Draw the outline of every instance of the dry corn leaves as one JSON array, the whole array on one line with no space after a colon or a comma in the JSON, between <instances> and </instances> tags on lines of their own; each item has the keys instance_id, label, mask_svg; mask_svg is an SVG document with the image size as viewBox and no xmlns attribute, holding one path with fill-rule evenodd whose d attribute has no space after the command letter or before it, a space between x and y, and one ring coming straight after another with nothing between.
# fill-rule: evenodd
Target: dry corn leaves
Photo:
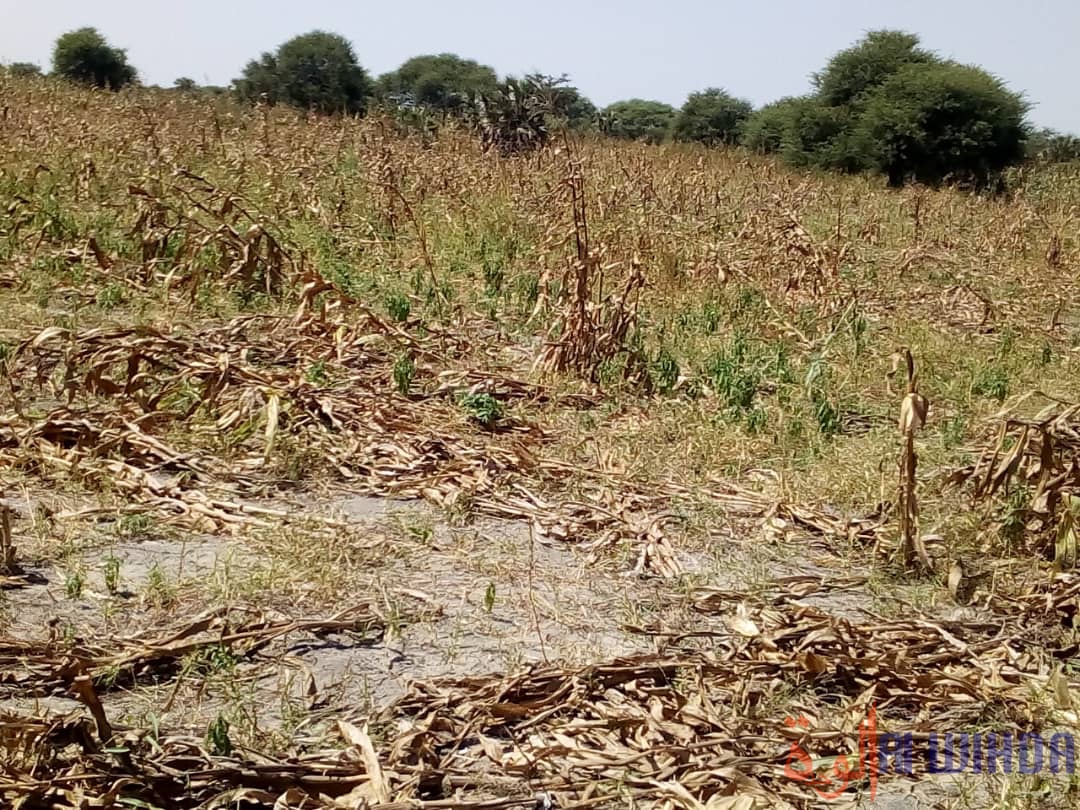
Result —
<instances>
[{"instance_id":1,"label":"dry corn leaves","mask_svg":"<svg viewBox=\"0 0 1080 810\"><path fill-rule=\"evenodd\" d=\"M295 633L339 633L351 635L355 643L370 644L381 638L386 623L368 605L360 605L323 619L294 620L288 617L235 609L213 609L169 630L96 640L92 642L61 640L54 635L42 640L25 640L0 637L0 694L7 696L40 696L69 688L78 676L88 676L99 689L108 689L120 683L130 683L149 674L160 675L175 671L182 659L207 648L227 649L237 658L253 655L276 639Z\"/></svg>"},{"instance_id":2,"label":"dry corn leaves","mask_svg":"<svg viewBox=\"0 0 1080 810\"><path fill-rule=\"evenodd\" d=\"M545 664L510 677L490 676L414 683L408 693L373 719L378 736L363 722L337 721L337 747L299 752L283 761L255 755L212 756L194 739L116 729L107 744L96 739L102 730L78 715L45 718L0 714L0 742L5 750L0 796L32 806L74 807L142 803L178 808L244 806L275 808L472 808L624 806L631 800L652 808L818 807L817 795L783 775L792 742L821 758L857 752L859 725L872 702L884 729L925 733L993 721L1032 729L1053 718L1030 715L1032 690L1047 692L1061 719L1072 717L1071 685L1032 641L1025 627L1039 617L1058 619L1076 608L1080 579L1061 575L1036 595L999 604L982 620L941 622L913 611L905 618L855 624L800 604L803 597L856 586L858 582L801 576L780 580L769 596L704 588L694 598L702 626L664 632L673 638L665 652L569 669ZM146 645L142 653L183 648L183 637ZM806 732L784 722L793 712L813 720ZM263 634L304 629L303 622L263 627ZM679 643L679 635L694 636L696 650ZM236 629L225 638L262 638Z\"/></svg>"},{"instance_id":3,"label":"dry corn leaves","mask_svg":"<svg viewBox=\"0 0 1080 810\"><path fill-rule=\"evenodd\" d=\"M1032 417L1022 417L1014 413L1029 399L1043 394L1032 392L995 417L997 424L995 433L982 449L975 463L954 471L947 480L954 485L969 485L974 499L987 500L1021 486L1030 489L1025 522L1039 531L1056 524L1054 559L1058 569L1074 566L1078 557L1075 521L1080 505L1076 499L1080 492L1080 405L1055 400Z\"/></svg>"},{"instance_id":4,"label":"dry corn leaves","mask_svg":"<svg viewBox=\"0 0 1080 810\"><path fill-rule=\"evenodd\" d=\"M289 520L290 512L252 501L275 493L281 480L300 467L354 490L396 497L423 498L442 507L463 506L486 515L528 521L541 537L586 544L596 551L629 541L639 549L637 568L672 577L682 571L669 538L670 499L692 494L675 486L653 487L615 475L582 473L586 483L576 496L559 495L568 467L541 454L549 434L535 425L504 415L492 430L471 426L455 401L458 394L484 392L502 401L547 399L546 390L502 374L469 369L442 371L435 362L418 363L416 392L402 395L392 389L394 352L409 351L419 358L439 356L438 336L424 344L368 312L354 324L250 316L191 335L167 334L151 329L92 330L76 334L50 327L23 342L12 366L13 413L0 420L0 454L12 465L47 479L78 479L161 511L183 526L208 530ZM705 495L734 509L764 514L767 502L752 493L719 491Z\"/></svg>"}]
</instances>

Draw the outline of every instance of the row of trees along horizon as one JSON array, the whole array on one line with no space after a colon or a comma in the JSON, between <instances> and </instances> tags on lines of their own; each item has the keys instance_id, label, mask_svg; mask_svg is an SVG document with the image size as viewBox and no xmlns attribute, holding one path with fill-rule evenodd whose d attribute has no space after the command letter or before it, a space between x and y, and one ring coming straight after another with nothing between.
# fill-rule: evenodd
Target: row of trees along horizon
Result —
<instances>
[{"instance_id":1,"label":"row of trees along horizon","mask_svg":"<svg viewBox=\"0 0 1080 810\"><path fill-rule=\"evenodd\" d=\"M1036 130L1027 122L1028 102L985 69L944 59L921 46L917 36L902 31L882 30L868 33L861 41L833 56L811 79L811 93L784 98L755 110L751 103L716 87L691 94L679 110L658 100L628 99L599 109L563 76L533 75L499 78L494 68L448 53L412 57L395 70L373 79L361 65L350 42L340 35L318 30L298 36L249 62L230 88L200 87L189 77L175 80L176 92L230 95L244 102L289 105L312 113L361 115L375 108L396 115L406 124L430 131L451 120L478 132L486 146L509 154L542 146L560 127L655 143L671 140L717 146L742 146L758 152L774 154L791 166L841 171L881 173L895 187L910 181L984 188L997 186L1004 168L1026 161L1063 162L1080 160L1080 138L1050 130ZM94 28L82 28L59 36L52 54L53 76L113 91L138 83L138 75L123 49L114 47ZM5 69L11 75L41 75L37 65L16 62Z\"/></svg>"}]
</instances>

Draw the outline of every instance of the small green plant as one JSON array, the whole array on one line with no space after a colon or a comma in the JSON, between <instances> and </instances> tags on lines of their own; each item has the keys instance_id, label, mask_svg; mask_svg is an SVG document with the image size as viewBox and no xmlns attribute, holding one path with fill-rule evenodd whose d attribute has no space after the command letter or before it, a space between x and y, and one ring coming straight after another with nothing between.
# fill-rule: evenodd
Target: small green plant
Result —
<instances>
[{"instance_id":1,"label":"small green plant","mask_svg":"<svg viewBox=\"0 0 1080 810\"><path fill-rule=\"evenodd\" d=\"M1001 367L997 365L992 365L979 370L974 379L972 389L975 394L991 399L1001 403L1007 398L1009 390L1009 377L1007 372Z\"/></svg>"},{"instance_id":2,"label":"small green plant","mask_svg":"<svg viewBox=\"0 0 1080 810\"><path fill-rule=\"evenodd\" d=\"M484 597L484 609L488 614L492 613L495 604L496 596L496 587L493 582L489 582L486 587Z\"/></svg>"},{"instance_id":3,"label":"small green plant","mask_svg":"<svg viewBox=\"0 0 1080 810\"><path fill-rule=\"evenodd\" d=\"M235 668L237 661L236 656L228 646L221 644L212 644L200 648L189 657L183 664L186 671L204 676L209 675L232 672Z\"/></svg>"},{"instance_id":4,"label":"small green plant","mask_svg":"<svg viewBox=\"0 0 1080 810\"><path fill-rule=\"evenodd\" d=\"M386 308L389 315L392 319L398 322L404 322L408 320L411 312L411 303L408 297L402 293L398 292L387 294L386 301Z\"/></svg>"},{"instance_id":5,"label":"small green plant","mask_svg":"<svg viewBox=\"0 0 1080 810\"><path fill-rule=\"evenodd\" d=\"M164 570L155 562L147 573L146 594L149 601L158 607L162 607L171 603L175 596L173 587L169 582Z\"/></svg>"},{"instance_id":6,"label":"small green plant","mask_svg":"<svg viewBox=\"0 0 1080 810\"><path fill-rule=\"evenodd\" d=\"M403 396L409 396L415 371L415 365L411 357L406 354L402 354L397 359L394 364L392 373L395 386L398 392Z\"/></svg>"},{"instance_id":7,"label":"small green plant","mask_svg":"<svg viewBox=\"0 0 1080 810\"><path fill-rule=\"evenodd\" d=\"M680 375L680 368L678 362L666 348L661 348L656 358L651 365L651 374L655 387L660 393L665 394L673 390L677 383Z\"/></svg>"},{"instance_id":8,"label":"small green plant","mask_svg":"<svg viewBox=\"0 0 1080 810\"><path fill-rule=\"evenodd\" d=\"M812 394L812 400L814 407L814 415L818 425L820 433L828 439L836 435L842 430L842 422L839 410L821 390L815 390Z\"/></svg>"},{"instance_id":9,"label":"small green plant","mask_svg":"<svg viewBox=\"0 0 1080 810\"><path fill-rule=\"evenodd\" d=\"M143 513L123 514L114 525L114 530L117 535L123 538L137 538L146 536L154 524L150 515Z\"/></svg>"},{"instance_id":10,"label":"small green plant","mask_svg":"<svg viewBox=\"0 0 1080 810\"><path fill-rule=\"evenodd\" d=\"M711 387L724 403L735 419L741 418L744 413L752 408L759 388L763 381L763 376L756 359L751 356L748 342L741 333L737 333L728 346L713 354L706 360L704 370Z\"/></svg>"},{"instance_id":11,"label":"small green plant","mask_svg":"<svg viewBox=\"0 0 1080 810\"><path fill-rule=\"evenodd\" d=\"M321 359L311 364L307 371L305 376L307 381L315 385L325 385L329 380L326 361Z\"/></svg>"},{"instance_id":12,"label":"small green plant","mask_svg":"<svg viewBox=\"0 0 1080 810\"><path fill-rule=\"evenodd\" d=\"M707 301L702 305L702 309L700 315L700 320L702 329L707 335L715 334L722 322L722 313L720 307L714 301Z\"/></svg>"},{"instance_id":13,"label":"small green plant","mask_svg":"<svg viewBox=\"0 0 1080 810\"><path fill-rule=\"evenodd\" d=\"M110 554L104 561L103 568L104 580L107 592L111 595L115 595L119 592L121 565L120 560L116 557Z\"/></svg>"},{"instance_id":14,"label":"small green plant","mask_svg":"<svg viewBox=\"0 0 1080 810\"><path fill-rule=\"evenodd\" d=\"M218 714L216 718L209 724L205 739L207 747L211 754L217 756L230 756L233 750L233 745L229 735L230 723L223 715Z\"/></svg>"},{"instance_id":15,"label":"small green plant","mask_svg":"<svg viewBox=\"0 0 1080 810\"><path fill-rule=\"evenodd\" d=\"M1002 332L1000 336L1000 342L998 350L998 355L1003 358L1012 353L1015 347L1017 338L1016 332L1012 329L1007 327Z\"/></svg>"},{"instance_id":16,"label":"small green plant","mask_svg":"<svg viewBox=\"0 0 1080 810\"><path fill-rule=\"evenodd\" d=\"M68 572L65 581L65 593L68 599L72 600L76 600L81 597L85 583L84 576L80 570L76 569Z\"/></svg>"},{"instance_id":17,"label":"small green plant","mask_svg":"<svg viewBox=\"0 0 1080 810\"><path fill-rule=\"evenodd\" d=\"M520 303L520 308L523 313L531 313L535 306L540 294L540 288L539 277L534 273L529 273L519 277L516 283L517 293Z\"/></svg>"},{"instance_id":18,"label":"small green plant","mask_svg":"<svg viewBox=\"0 0 1080 810\"><path fill-rule=\"evenodd\" d=\"M492 297L497 296L502 290L505 279L505 273L502 262L498 258L485 255L483 261L482 270L485 287L485 295Z\"/></svg>"},{"instance_id":19,"label":"small green plant","mask_svg":"<svg viewBox=\"0 0 1080 810\"><path fill-rule=\"evenodd\" d=\"M1028 521L1030 514L1029 506L1031 494L1027 487L1021 486L1014 489L1009 495L1003 511L1003 517L999 529L999 535L1006 544L1013 548L1021 544L1026 534Z\"/></svg>"},{"instance_id":20,"label":"small green plant","mask_svg":"<svg viewBox=\"0 0 1080 810\"><path fill-rule=\"evenodd\" d=\"M96 301L99 306L107 310L113 309L121 305L124 301L123 289L118 283L111 283L100 289L96 297Z\"/></svg>"},{"instance_id":21,"label":"small green plant","mask_svg":"<svg viewBox=\"0 0 1080 810\"><path fill-rule=\"evenodd\" d=\"M470 420L490 429L503 417L503 407L499 400L484 391L479 393L468 393L461 396L459 401L461 406Z\"/></svg>"},{"instance_id":22,"label":"small green plant","mask_svg":"<svg viewBox=\"0 0 1080 810\"><path fill-rule=\"evenodd\" d=\"M759 433L764 429L768 419L767 413L763 408L755 407L746 412L746 427L747 431L753 434Z\"/></svg>"},{"instance_id":23,"label":"small green plant","mask_svg":"<svg viewBox=\"0 0 1080 810\"><path fill-rule=\"evenodd\" d=\"M958 414L953 416L945 422L942 430L942 439L945 449L951 449L956 448L963 442L966 432L966 421L963 416Z\"/></svg>"},{"instance_id":24,"label":"small green plant","mask_svg":"<svg viewBox=\"0 0 1080 810\"><path fill-rule=\"evenodd\" d=\"M857 357L863 354L866 348L869 328L868 320L862 314L854 314L850 321L850 327L853 346L853 354Z\"/></svg>"}]
</instances>

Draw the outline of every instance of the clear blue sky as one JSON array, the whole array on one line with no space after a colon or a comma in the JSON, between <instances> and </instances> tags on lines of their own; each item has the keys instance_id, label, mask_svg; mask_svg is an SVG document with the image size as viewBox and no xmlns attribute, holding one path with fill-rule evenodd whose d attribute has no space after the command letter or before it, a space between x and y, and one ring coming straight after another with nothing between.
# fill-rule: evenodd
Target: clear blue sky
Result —
<instances>
[{"instance_id":1,"label":"clear blue sky","mask_svg":"<svg viewBox=\"0 0 1080 810\"><path fill-rule=\"evenodd\" d=\"M64 31L86 25L98 27L115 46L124 47L145 82L167 85L183 74L203 83L228 84L249 60L296 34L319 28L341 33L353 42L362 64L374 74L386 72L414 54L449 51L492 65L502 74L535 71L570 74L575 84L598 105L634 96L681 104L688 92L717 85L759 104L807 90L809 74L822 66L831 54L857 40L867 30L884 27L901 28L921 35L924 45L958 61L980 64L1005 79L1035 105L1031 118L1037 123L1080 134L1080 2L1074 0L772 0L768 2L709 0L549 0L516 3L511 0L292 0L0 0L0 61L34 61L47 68L53 40Z\"/></svg>"}]
</instances>

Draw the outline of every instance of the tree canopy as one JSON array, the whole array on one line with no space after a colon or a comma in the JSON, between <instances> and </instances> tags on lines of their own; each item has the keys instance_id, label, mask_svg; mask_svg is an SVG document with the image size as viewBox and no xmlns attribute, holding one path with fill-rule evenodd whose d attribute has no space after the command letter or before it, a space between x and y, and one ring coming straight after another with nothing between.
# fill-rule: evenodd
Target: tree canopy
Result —
<instances>
[{"instance_id":1,"label":"tree canopy","mask_svg":"<svg viewBox=\"0 0 1080 810\"><path fill-rule=\"evenodd\" d=\"M664 140L669 134L676 112L672 106L658 101L638 99L629 99L611 104L602 111L603 128L606 133L616 137L658 143Z\"/></svg>"},{"instance_id":2,"label":"tree canopy","mask_svg":"<svg viewBox=\"0 0 1080 810\"><path fill-rule=\"evenodd\" d=\"M885 173L894 186L909 179L934 184L946 179L986 186L1004 168L1024 159L1025 117L1028 107L1021 97L1005 88L1001 81L979 68L954 63L905 65L866 97L865 108L858 121L855 137L865 147L869 165Z\"/></svg>"},{"instance_id":3,"label":"tree canopy","mask_svg":"<svg viewBox=\"0 0 1080 810\"><path fill-rule=\"evenodd\" d=\"M930 52L920 48L918 37L907 32L892 30L870 31L859 43L834 55L822 71L814 74L813 80L818 100L826 106L841 106L856 103L869 91L881 84L905 65L916 63L922 64L937 62L937 58Z\"/></svg>"},{"instance_id":4,"label":"tree canopy","mask_svg":"<svg viewBox=\"0 0 1080 810\"><path fill-rule=\"evenodd\" d=\"M460 112L477 93L490 93L498 84L498 77L493 68L450 53L424 55L411 58L394 71L379 77L377 89L380 98L400 106L415 106L445 112Z\"/></svg>"},{"instance_id":5,"label":"tree canopy","mask_svg":"<svg viewBox=\"0 0 1080 810\"><path fill-rule=\"evenodd\" d=\"M756 112L744 126L744 144L759 150L779 153L789 164L852 171L876 170L886 175L893 186L911 180L928 183L955 182L978 186L993 185L1003 169L1023 159L1028 104L999 80L981 68L944 60L920 47L917 36L897 31L875 31L851 48L838 53L814 79L816 93L796 99L785 99Z\"/></svg>"},{"instance_id":6,"label":"tree canopy","mask_svg":"<svg viewBox=\"0 0 1080 810\"><path fill-rule=\"evenodd\" d=\"M117 90L137 81L137 71L127 62L126 51L111 47L100 33L95 28L85 27L61 35L56 41L52 56L53 72L58 76L87 85Z\"/></svg>"},{"instance_id":7,"label":"tree canopy","mask_svg":"<svg viewBox=\"0 0 1080 810\"><path fill-rule=\"evenodd\" d=\"M754 110L749 101L737 98L718 88L710 88L703 91L691 94L674 119L673 134L676 140L700 142L707 145L730 144L738 142L740 134L740 127Z\"/></svg>"},{"instance_id":8,"label":"tree canopy","mask_svg":"<svg viewBox=\"0 0 1080 810\"><path fill-rule=\"evenodd\" d=\"M569 84L569 78L565 75L558 77L546 76L542 74L531 74L528 78L539 88L539 92L545 97L549 114L560 120L573 129L587 129L595 125L598 113L596 106L575 87Z\"/></svg>"},{"instance_id":9,"label":"tree canopy","mask_svg":"<svg viewBox=\"0 0 1080 810\"><path fill-rule=\"evenodd\" d=\"M1026 145L1026 157L1031 160L1046 163L1060 163L1080 161L1080 137L1055 131L1051 129L1045 128L1033 132L1029 134Z\"/></svg>"},{"instance_id":10,"label":"tree canopy","mask_svg":"<svg viewBox=\"0 0 1080 810\"><path fill-rule=\"evenodd\" d=\"M237 93L244 99L288 104L298 108L323 113L362 113L374 88L368 75L358 62L351 44L343 37L337 34L317 30L293 38L281 45L275 53L264 53L259 60L252 60L244 69L243 76L234 83Z\"/></svg>"},{"instance_id":11,"label":"tree canopy","mask_svg":"<svg viewBox=\"0 0 1080 810\"><path fill-rule=\"evenodd\" d=\"M29 77L42 75L42 70L37 64L25 62L16 62L9 65L5 68L9 75L17 77Z\"/></svg>"}]
</instances>

